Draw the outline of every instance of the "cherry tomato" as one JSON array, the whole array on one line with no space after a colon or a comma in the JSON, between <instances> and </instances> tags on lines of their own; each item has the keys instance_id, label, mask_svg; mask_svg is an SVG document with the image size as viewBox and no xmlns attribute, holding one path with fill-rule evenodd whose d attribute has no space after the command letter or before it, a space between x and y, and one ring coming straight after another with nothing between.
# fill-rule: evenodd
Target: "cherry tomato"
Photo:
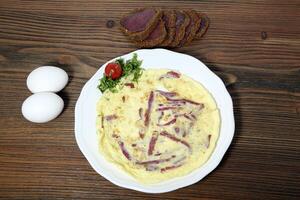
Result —
<instances>
[{"instance_id":1,"label":"cherry tomato","mask_svg":"<svg viewBox=\"0 0 300 200\"><path fill-rule=\"evenodd\" d=\"M108 78L109 77L114 80L115 79L119 78L122 74L122 70L121 66L117 63L111 63L107 64L107 65L105 69L105 74Z\"/></svg>"}]
</instances>

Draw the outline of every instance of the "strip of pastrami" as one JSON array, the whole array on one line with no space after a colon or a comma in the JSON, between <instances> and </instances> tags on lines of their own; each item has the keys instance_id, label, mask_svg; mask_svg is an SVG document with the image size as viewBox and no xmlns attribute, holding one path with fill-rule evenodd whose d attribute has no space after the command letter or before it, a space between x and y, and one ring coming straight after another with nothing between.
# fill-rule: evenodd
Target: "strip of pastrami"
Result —
<instances>
[{"instance_id":1,"label":"strip of pastrami","mask_svg":"<svg viewBox=\"0 0 300 200\"><path fill-rule=\"evenodd\" d=\"M166 126L176 123L176 120L178 119L174 118L173 119L168 122L167 122L164 124L157 124L157 126Z\"/></svg>"},{"instance_id":2,"label":"strip of pastrami","mask_svg":"<svg viewBox=\"0 0 300 200\"><path fill-rule=\"evenodd\" d=\"M183 116L187 119L189 119L189 120L193 121L193 120L189 115L185 113Z\"/></svg>"},{"instance_id":3,"label":"strip of pastrami","mask_svg":"<svg viewBox=\"0 0 300 200\"><path fill-rule=\"evenodd\" d=\"M117 115L113 114L114 115L110 115L104 116L105 120L110 121L118 118Z\"/></svg>"},{"instance_id":4,"label":"strip of pastrami","mask_svg":"<svg viewBox=\"0 0 300 200\"><path fill-rule=\"evenodd\" d=\"M139 134L140 138L143 139L145 135L145 133L141 130L140 129Z\"/></svg>"},{"instance_id":5,"label":"strip of pastrami","mask_svg":"<svg viewBox=\"0 0 300 200\"><path fill-rule=\"evenodd\" d=\"M159 134L170 139L171 140L176 141L174 142L178 142L184 145L190 149L191 148L189 144L190 143L185 142L187 141L182 140L171 134L166 131L164 131Z\"/></svg>"},{"instance_id":6,"label":"strip of pastrami","mask_svg":"<svg viewBox=\"0 0 300 200\"><path fill-rule=\"evenodd\" d=\"M201 106L202 109L204 106L202 103L200 103L187 99L174 99L167 97L166 98L167 100L173 102L184 103L182 104L188 103Z\"/></svg>"},{"instance_id":7,"label":"strip of pastrami","mask_svg":"<svg viewBox=\"0 0 300 200\"><path fill-rule=\"evenodd\" d=\"M209 148L210 144L211 136L209 133L207 140L207 144L206 147Z\"/></svg>"},{"instance_id":8,"label":"strip of pastrami","mask_svg":"<svg viewBox=\"0 0 300 200\"><path fill-rule=\"evenodd\" d=\"M149 160L146 161L136 162L136 164L146 165L151 164L159 164L165 162L167 162L176 157L177 156L173 155L171 157L164 159Z\"/></svg>"},{"instance_id":9,"label":"strip of pastrami","mask_svg":"<svg viewBox=\"0 0 300 200\"><path fill-rule=\"evenodd\" d=\"M178 94L175 92L166 92L161 90L157 90L155 91L159 93L163 96L167 98L166 99L172 103L178 103L178 105L183 104L189 103L192 104L201 106L202 109L205 106L201 103L199 103L188 99L182 98L184 99L173 99L172 97L176 96Z\"/></svg>"},{"instance_id":10,"label":"strip of pastrami","mask_svg":"<svg viewBox=\"0 0 300 200\"><path fill-rule=\"evenodd\" d=\"M183 133L182 137L186 137L187 133L186 129Z\"/></svg>"},{"instance_id":11,"label":"strip of pastrami","mask_svg":"<svg viewBox=\"0 0 300 200\"><path fill-rule=\"evenodd\" d=\"M145 114L145 119L144 123L147 128L149 126L150 118L151 111L154 98L154 93L152 90L149 96L148 103L148 107Z\"/></svg>"},{"instance_id":12,"label":"strip of pastrami","mask_svg":"<svg viewBox=\"0 0 300 200\"><path fill-rule=\"evenodd\" d=\"M169 100L168 105L172 106L181 107L185 105L187 103L185 102L171 101L170 102Z\"/></svg>"},{"instance_id":13,"label":"strip of pastrami","mask_svg":"<svg viewBox=\"0 0 300 200\"><path fill-rule=\"evenodd\" d=\"M121 141L118 142L118 143L123 154L128 160L131 160L131 157L128 152L126 148L125 147L124 143Z\"/></svg>"},{"instance_id":14,"label":"strip of pastrami","mask_svg":"<svg viewBox=\"0 0 300 200\"><path fill-rule=\"evenodd\" d=\"M158 138L158 135L155 133L154 133L151 138L150 142L149 143L148 154L149 156L153 154L154 149Z\"/></svg>"},{"instance_id":15,"label":"strip of pastrami","mask_svg":"<svg viewBox=\"0 0 300 200\"><path fill-rule=\"evenodd\" d=\"M130 87L130 88L134 88L134 84L132 83L126 83L123 85Z\"/></svg>"},{"instance_id":16,"label":"strip of pastrami","mask_svg":"<svg viewBox=\"0 0 300 200\"><path fill-rule=\"evenodd\" d=\"M180 128L179 127L175 127L174 129L177 135L178 134L180 133Z\"/></svg>"},{"instance_id":17,"label":"strip of pastrami","mask_svg":"<svg viewBox=\"0 0 300 200\"><path fill-rule=\"evenodd\" d=\"M104 126L104 118L105 117L101 116L101 127L103 130Z\"/></svg>"},{"instance_id":18,"label":"strip of pastrami","mask_svg":"<svg viewBox=\"0 0 300 200\"><path fill-rule=\"evenodd\" d=\"M168 92L160 90L157 90L155 91L166 97L173 97L177 95L177 93L175 92Z\"/></svg>"},{"instance_id":19,"label":"strip of pastrami","mask_svg":"<svg viewBox=\"0 0 300 200\"><path fill-rule=\"evenodd\" d=\"M158 123L160 123L160 121L163 117L164 116L164 112L162 111L160 116L158 118Z\"/></svg>"},{"instance_id":20,"label":"strip of pastrami","mask_svg":"<svg viewBox=\"0 0 300 200\"><path fill-rule=\"evenodd\" d=\"M141 121L143 117L142 115L143 113L143 108L139 108L139 115Z\"/></svg>"},{"instance_id":21,"label":"strip of pastrami","mask_svg":"<svg viewBox=\"0 0 300 200\"><path fill-rule=\"evenodd\" d=\"M195 115L191 113L190 112L190 116L195 120L197 119Z\"/></svg>"},{"instance_id":22,"label":"strip of pastrami","mask_svg":"<svg viewBox=\"0 0 300 200\"><path fill-rule=\"evenodd\" d=\"M164 78L180 78L181 74L178 73L174 71L170 71L160 77L159 80L163 79Z\"/></svg>"},{"instance_id":23,"label":"strip of pastrami","mask_svg":"<svg viewBox=\"0 0 300 200\"><path fill-rule=\"evenodd\" d=\"M169 170L175 169L183 165L181 164L179 165L173 165L162 168L161 168L160 172L161 171L162 173Z\"/></svg>"},{"instance_id":24,"label":"strip of pastrami","mask_svg":"<svg viewBox=\"0 0 300 200\"><path fill-rule=\"evenodd\" d=\"M167 75L170 77L176 78L180 78L181 74L178 73L174 71L170 71L166 73L168 74Z\"/></svg>"},{"instance_id":25,"label":"strip of pastrami","mask_svg":"<svg viewBox=\"0 0 300 200\"><path fill-rule=\"evenodd\" d=\"M173 106L167 106L165 107L161 107L156 109L156 111L162 111L175 109L179 108L177 107L173 107L175 106L171 107Z\"/></svg>"}]
</instances>

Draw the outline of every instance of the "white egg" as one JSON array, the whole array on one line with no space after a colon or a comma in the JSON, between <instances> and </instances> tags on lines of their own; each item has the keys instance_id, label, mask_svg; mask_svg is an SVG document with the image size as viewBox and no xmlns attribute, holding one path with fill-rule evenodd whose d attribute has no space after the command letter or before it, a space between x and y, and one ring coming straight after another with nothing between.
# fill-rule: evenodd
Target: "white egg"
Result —
<instances>
[{"instance_id":1,"label":"white egg","mask_svg":"<svg viewBox=\"0 0 300 200\"><path fill-rule=\"evenodd\" d=\"M62 112L64 105L64 103L61 97L54 93L48 92L43 92L39 93L36 93L30 96L23 102L22 107L22 113L24 117L28 120L32 122L39 123L44 123L54 119Z\"/></svg>"},{"instance_id":2,"label":"white egg","mask_svg":"<svg viewBox=\"0 0 300 200\"><path fill-rule=\"evenodd\" d=\"M27 78L27 86L29 90L33 93L42 92L57 92L63 89L66 85L68 81L68 77L67 73L63 70L57 67L51 66L43 66L37 68L31 72Z\"/></svg>"}]
</instances>

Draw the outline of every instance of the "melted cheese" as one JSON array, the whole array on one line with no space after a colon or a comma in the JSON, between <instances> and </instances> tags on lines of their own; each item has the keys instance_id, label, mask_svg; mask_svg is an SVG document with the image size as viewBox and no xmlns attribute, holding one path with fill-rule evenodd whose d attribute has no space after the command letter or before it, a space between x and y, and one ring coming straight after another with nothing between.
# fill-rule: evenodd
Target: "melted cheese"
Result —
<instances>
[{"instance_id":1,"label":"melted cheese","mask_svg":"<svg viewBox=\"0 0 300 200\"><path fill-rule=\"evenodd\" d=\"M98 114L97 123L100 153L104 155L107 160L113 163L142 183L154 183L185 175L202 166L208 159L211 155L215 147L219 135L220 119L219 111L212 96L201 84L182 74L179 78L165 75L171 71L166 69L156 70L145 70L138 83L134 83L134 89L123 84L130 82L130 77L123 80L117 93L106 91L98 102L97 109ZM149 101L152 92L153 98L153 102ZM150 123L146 122L148 117Z\"/></svg>"}]
</instances>

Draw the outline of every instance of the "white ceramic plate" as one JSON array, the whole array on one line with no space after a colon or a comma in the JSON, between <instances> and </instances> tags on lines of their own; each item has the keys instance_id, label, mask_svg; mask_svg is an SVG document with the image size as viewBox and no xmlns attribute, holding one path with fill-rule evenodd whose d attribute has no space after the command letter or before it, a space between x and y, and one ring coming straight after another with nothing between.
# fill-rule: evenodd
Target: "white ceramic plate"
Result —
<instances>
[{"instance_id":1,"label":"white ceramic plate","mask_svg":"<svg viewBox=\"0 0 300 200\"><path fill-rule=\"evenodd\" d=\"M207 68L202 62L191 56L163 49L148 49L146 50L138 50L122 56L121 57L125 59L131 59L134 53L138 53L138 58L143 60L142 67L146 69L151 68L165 68L177 70L199 82L207 88L214 98L220 111L221 121L220 135L215 149L208 161L200 168L185 176L162 182L158 184L150 185L144 185L137 182L133 178L122 171L114 165L106 161L99 151L98 148L96 130L96 104L101 96L101 92L97 88L100 79L103 75L105 66L110 62L114 61L116 58L109 61L102 66L91 79L87 82L83 88L76 104L75 113L75 134L76 140L80 149L95 171L105 178L118 186L148 193L161 193L174 190L196 183L207 175L217 167L229 146L232 140L234 132L234 120L232 100L223 83L220 78Z\"/></svg>"}]
</instances>

